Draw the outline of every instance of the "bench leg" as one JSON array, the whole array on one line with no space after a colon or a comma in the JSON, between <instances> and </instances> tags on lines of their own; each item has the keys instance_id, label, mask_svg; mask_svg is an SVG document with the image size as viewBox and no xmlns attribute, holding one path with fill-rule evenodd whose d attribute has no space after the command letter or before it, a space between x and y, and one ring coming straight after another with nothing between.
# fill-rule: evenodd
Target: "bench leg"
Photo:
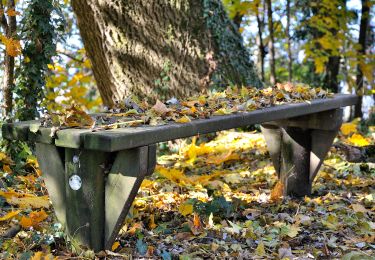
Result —
<instances>
[{"instance_id":1,"label":"bench leg","mask_svg":"<svg viewBox=\"0 0 375 260\"><path fill-rule=\"evenodd\" d=\"M156 150L154 145L131 149L114 153L108 153L89 150L82 150L66 148L60 148L46 144L36 144L36 152L47 188L58 219L64 226L71 242L86 246L96 251L110 249L118 233L145 176L152 173L155 166Z\"/></svg>"},{"instance_id":2,"label":"bench leg","mask_svg":"<svg viewBox=\"0 0 375 260\"><path fill-rule=\"evenodd\" d=\"M277 122L266 123L262 125L262 131L265 137L268 149L273 163L280 180L284 186L284 196L288 195L299 197L307 196L311 195L312 182L317 174L322 163L331 146L341 124L341 111L335 110L326 112L303 117L303 118L294 118ZM328 127L325 121L332 116L333 123L330 122Z\"/></svg>"}]
</instances>

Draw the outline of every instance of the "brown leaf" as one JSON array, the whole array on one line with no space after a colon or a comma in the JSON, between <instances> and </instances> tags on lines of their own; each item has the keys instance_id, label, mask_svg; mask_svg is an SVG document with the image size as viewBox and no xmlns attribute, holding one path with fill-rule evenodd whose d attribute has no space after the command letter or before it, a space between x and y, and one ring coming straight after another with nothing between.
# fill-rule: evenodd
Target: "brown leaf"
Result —
<instances>
[{"instance_id":1,"label":"brown leaf","mask_svg":"<svg viewBox=\"0 0 375 260\"><path fill-rule=\"evenodd\" d=\"M162 116L166 114L172 110L168 108L167 107L164 103L160 102L162 101L157 100L156 104L152 107L152 110L158 114Z\"/></svg>"},{"instance_id":2,"label":"brown leaf","mask_svg":"<svg viewBox=\"0 0 375 260\"><path fill-rule=\"evenodd\" d=\"M283 183L280 182L282 181L279 181L272 190L271 193L270 200L276 202L280 201L282 199L284 187Z\"/></svg>"}]
</instances>

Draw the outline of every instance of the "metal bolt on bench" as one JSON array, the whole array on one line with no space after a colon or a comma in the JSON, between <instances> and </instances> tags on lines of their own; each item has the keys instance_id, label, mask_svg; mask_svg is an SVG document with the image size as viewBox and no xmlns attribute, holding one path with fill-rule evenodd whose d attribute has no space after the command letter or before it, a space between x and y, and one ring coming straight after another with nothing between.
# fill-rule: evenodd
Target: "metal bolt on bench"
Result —
<instances>
[{"instance_id":1,"label":"metal bolt on bench","mask_svg":"<svg viewBox=\"0 0 375 260\"><path fill-rule=\"evenodd\" d=\"M262 124L262 128L273 163L281 181L284 183L284 195L301 196L310 195L312 183L342 123L342 107L357 104L357 95L336 95L329 99L319 99L306 103L288 104L247 112L196 120L183 124L171 123L166 125L133 127L96 132L82 129L68 129L59 131L55 139L50 137L51 128L40 128L37 133L30 132L30 126L40 123L36 121L21 122L12 124L4 124L2 130L4 139L36 141L36 152L43 175L57 218L65 227L71 238L95 250L110 249L118 233L145 176L152 174L156 164L156 143L181 138L256 124Z\"/></svg>"}]
</instances>

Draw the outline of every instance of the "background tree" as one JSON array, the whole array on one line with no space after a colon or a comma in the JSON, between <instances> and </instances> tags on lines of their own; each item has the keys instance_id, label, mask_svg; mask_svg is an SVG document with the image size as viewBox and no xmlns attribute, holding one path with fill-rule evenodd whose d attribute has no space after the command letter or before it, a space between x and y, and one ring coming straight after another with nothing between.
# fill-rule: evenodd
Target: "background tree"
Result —
<instances>
[{"instance_id":1,"label":"background tree","mask_svg":"<svg viewBox=\"0 0 375 260\"><path fill-rule=\"evenodd\" d=\"M364 59L366 54L367 46L368 33L370 17L370 1L366 0L362 0L361 18L360 23L360 28L358 41L359 49L357 57L358 61L357 69L356 82L356 93L361 97L358 103L355 107L354 113L354 117L363 117L362 108L362 98L364 94L364 84L363 69L367 69L365 67Z\"/></svg>"},{"instance_id":2,"label":"background tree","mask_svg":"<svg viewBox=\"0 0 375 260\"><path fill-rule=\"evenodd\" d=\"M260 88L261 84L247 50L244 46L237 27L229 20L220 0L214 0L162 1L158 0L116 1L105 2L94 0L72 0L72 6L77 16L78 24L87 53L92 62L94 75L103 100L104 104L111 106L115 100L121 100L126 96L132 94L137 96L163 99L173 96L188 96L194 93L205 90L211 86L225 86L229 84L250 85Z\"/></svg>"},{"instance_id":3,"label":"background tree","mask_svg":"<svg viewBox=\"0 0 375 260\"><path fill-rule=\"evenodd\" d=\"M4 105L2 113L3 117L9 117L12 111L13 105L13 97L12 93L14 86L15 57L19 54L20 45L18 40L16 38L16 31L17 27L15 5L15 0L9 0L7 1L2 1L0 4L0 10L2 10L1 17L1 26L4 32L5 32L5 36L1 36L1 40L6 46L4 53L4 69L2 86ZM5 4L6 6L6 12L5 9Z\"/></svg>"},{"instance_id":4,"label":"background tree","mask_svg":"<svg viewBox=\"0 0 375 260\"><path fill-rule=\"evenodd\" d=\"M267 12L268 26L269 34L269 38L268 42L269 50L270 58L269 56L270 72L270 82L273 86L277 81L276 78L275 59L274 37L274 26L272 14L273 14L272 8L272 4L271 0L266 0Z\"/></svg>"}]
</instances>

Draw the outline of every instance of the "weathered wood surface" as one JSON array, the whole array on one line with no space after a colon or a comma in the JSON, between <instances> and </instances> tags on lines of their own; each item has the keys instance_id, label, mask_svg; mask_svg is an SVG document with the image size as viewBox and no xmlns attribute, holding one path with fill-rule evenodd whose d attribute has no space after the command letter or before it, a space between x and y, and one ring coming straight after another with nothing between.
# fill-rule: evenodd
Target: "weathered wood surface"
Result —
<instances>
[{"instance_id":1,"label":"weathered wood surface","mask_svg":"<svg viewBox=\"0 0 375 260\"><path fill-rule=\"evenodd\" d=\"M296 119L275 121L263 124L262 129L273 164L281 182L283 183L284 189L284 195L291 195L299 197L310 195L313 181L330 148L342 122L342 109L337 109L304 116Z\"/></svg>"},{"instance_id":2,"label":"weathered wood surface","mask_svg":"<svg viewBox=\"0 0 375 260\"><path fill-rule=\"evenodd\" d=\"M334 98L324 99L319 99L308 102L282 105L253 111L220 116L213 116L208 119L197 119L185 124L174 123L158 126L147 126L123 128L118 129L95 132L85 129L69 129L58 131L56 140L52 140L49 136L50 132L48 128L40 128L40 132L36 134L28 131L28 123L3 124L3 136L8 139L26 139L49 143L54 142L56 146L72 148L81 148L111 152L148 145L164 141L187 137L202 134L246 126L254 124L293 118L347 106L353 105L357 102L358 97L354 95L337 94ZM323 124L329 124L329 119ZM310 121L311 125L317 122Z\"/></svg>"}]
</instances>

